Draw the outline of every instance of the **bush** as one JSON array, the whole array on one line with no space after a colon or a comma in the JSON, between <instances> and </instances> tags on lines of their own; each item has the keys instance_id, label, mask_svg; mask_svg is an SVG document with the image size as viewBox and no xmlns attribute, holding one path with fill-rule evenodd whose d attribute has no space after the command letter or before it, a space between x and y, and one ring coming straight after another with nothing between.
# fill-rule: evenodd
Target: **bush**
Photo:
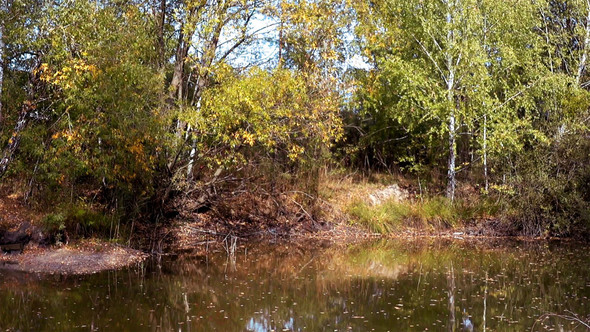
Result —
<instances>
[{"instance_id":1,"label":"bush","mask_svg":"<svg viewBox=\"0 0 590 332\"><path fill-rule=\"evenodd\" d=\"M513 194L505 195L504 200L510 202L511 212L509 217L524 235L537 236L572 236L587 233L590 228L590 195L588 195L588 185L590 177L590 156L587 152L590 148L590 144L587 139L576 136L570 136L547 146L541 146L530 150L517 161L518 168L516 175L510 178L509 184L514 190Z\"/></svg>"},{"instance_id":2,"label":"bush","mask_svg":"<svg viewBox=\"0 0 590 332\"><path fill-rule=\"evenodd\" d=\"M65 223L66 219L63 214L59 213L50 213L44 217L42 221L42 225L44 230L48 235L51 243L67 243L69 239L66 232L66 225Z\"/></svg>"},{"instance_id":3,"label":"bush","mask_svg":"<svg viewBox=\"0 0 590 332\"><path fill-rule=\"evenodd\" d=\"M51 213L45 216L42 221L43 228L48 234L51 242L68 242L71 237L87 237L94 236L105 237L110 237L112 232L112 219L102 213L93 210L86 204L80 203L78 204L62 206L56 210L60 212Z\"/></svg>"}]
</instances>

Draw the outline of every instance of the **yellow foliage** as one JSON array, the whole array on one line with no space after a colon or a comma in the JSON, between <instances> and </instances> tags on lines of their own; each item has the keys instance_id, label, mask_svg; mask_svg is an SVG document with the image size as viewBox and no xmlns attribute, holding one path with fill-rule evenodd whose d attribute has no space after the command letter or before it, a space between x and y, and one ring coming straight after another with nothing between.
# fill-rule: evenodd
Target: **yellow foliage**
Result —
<instances>
[{"instance_id":1,"label":"yellow foliage","mask_svg":"<svg viewBox=\"0 0 590 332\"><path fill-rule=\"evenodd\" d=\"M242 137L243 135L244 143L249 145L252 146L254 145L255 141L254 135L251 133L246 132L242 135Z\"/></svg>"},{"instance_id":2,"label":"yellow foliage","mask_svg":"<svg viewBox=\"0 0 590 332\"><path fill-rule=\"evenodd\" d=\"M330 82L326 82L312 74L304 75L281 69L271 72L255 68L242 76L222 68L217 73L222 84L207 90L203 96L199 112L184 114L194 128L199 128L199 133L195 132L195 136L206 146L196 150L206 150L208 146L221 144L223 153L217 153L206 157L217 164L238 163L252 159L253 154L262 157L279 152L291 162L306 163L306 158L319 158L312 155L306 156L305 151L323 151L342 135L341 124L339 113L339 98L329 88ZM319 85L310 88L310 84Z\"/></svg>"},{"instance_id":3,"label":"yellow foliage","mask_svg":"<svg viewBox=\"0 0 590 332\"><path fill-rule=\"evenodd\" d=\"M99 71L95 65L86 63L83 59L71 59L58 70L53 70L48 63L41 64L37 70L40 75L41 80L54 85L59 86L63 89L70 89L80 82L85 79L84 75L89 74L91 78L95 78Z\"/></svg>"},{"instance_id":4,"label":"yellow foliage","mask_svg":"<svg viewBox=\"0 0 590 332\"><path fill-rule=\"evenodd\" d=\"M288 158L295 162L304 152L305 150L305 148L300 146L294 145L292 145L289 150Z\"/></svg>"}]
</instances>

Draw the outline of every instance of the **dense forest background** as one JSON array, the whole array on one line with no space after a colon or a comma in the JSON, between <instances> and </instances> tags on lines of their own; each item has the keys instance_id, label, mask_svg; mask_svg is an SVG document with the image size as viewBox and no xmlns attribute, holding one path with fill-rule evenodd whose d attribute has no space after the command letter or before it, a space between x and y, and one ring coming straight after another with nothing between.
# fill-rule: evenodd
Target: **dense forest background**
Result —
<instances>
[{"instance_id":1,"label":"dense forest background","mask_svg":"<svg viewBox=\"0 0 590 332\"><path fill-rule=\"evenodd\" d=\"M155 224L178 214L179 209L198 211L215 207L219 216L256 220L255 211L270 219L296 208L304 218L321 219L321 189L326 178L351 174L395 174L419 189L419 199L436 200L441 208L469 203L491 206L486 215L505 220L523 233L534 235L569 235L585 231L590 224L590 75L586 69L590 50L590 3L583 0L379 0L367 1L345 0L66 0L0 0L0 175L4 190L17 190L29 204L53 211L46 221L62 227L75 224L78 233L97 233L106 218Z\"/></svg>"}]
</instances>

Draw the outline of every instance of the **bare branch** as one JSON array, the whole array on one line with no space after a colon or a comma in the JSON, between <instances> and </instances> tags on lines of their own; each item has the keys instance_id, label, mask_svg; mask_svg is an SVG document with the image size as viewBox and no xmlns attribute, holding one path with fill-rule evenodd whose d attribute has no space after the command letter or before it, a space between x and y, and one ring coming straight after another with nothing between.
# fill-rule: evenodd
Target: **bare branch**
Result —
<instances>
[{"instance_id":1,"label":"bare branch","mask_svg":"<svg viewBox=\"0 0 590 332\"><path fill-rule=\"evenodd\" d=\"M423 43L418 40L413 34L412 36L415 40L421 47L423 51L431 61L447 85L448 83L448 81L446 76L442 70L441 69L439 65L435 60L431 54L426 48L423 44Z\"/></svg>"}]
</instances>

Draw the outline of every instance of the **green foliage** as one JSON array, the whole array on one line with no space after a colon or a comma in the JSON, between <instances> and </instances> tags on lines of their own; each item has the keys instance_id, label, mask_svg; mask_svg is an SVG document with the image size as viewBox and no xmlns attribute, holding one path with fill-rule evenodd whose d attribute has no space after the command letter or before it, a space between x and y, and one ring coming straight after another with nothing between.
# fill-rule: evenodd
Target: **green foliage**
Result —
<instances>
[{"instance_id":1,"label":"green foliage","mask_svg":"<svg viewBox=\"0 0 590 332\"><path fill-rule=\"evenodd\" d=\"M373 9L362 3L358 5L357 11L361 24L357 30L364 52L374 67L365 74L360 73L361 88L358 99L363 111L362 116L368 118L369 144L380 148L387 161L405 163L412 167L417 164L445 158L447 149L441 149L450 135L455 135L454 128L450 134L448 124L451 119L459 125L470 123L475 116L473 104L486 94L486 57L480 44L479 35L480 12L475 10L477 3L473 1L424 3L420 1L379 1ZM405 151L395 146L397 141L409 148ZM390 142L387 147L382 145L383 140ZM415 149L413 144L423 145ZM374 28L363 27L364 23ZM421 154L416 150L424 150Z\"/></svg>"},{"instance_id":2,"label":"green foliage","mask_svg":"<svg viewBox=\"0 0 590 332\"><path fill-rule=\"evenodd\" d=\"M35 50L37 66L19 74L20 85L27 85L29 76L37 77L44 96L32 101L42 115L42 121L34 122L21 134L20 154L10 174L30 179L30 191L44 202L66 198L92 202L132 218L147 215L157 219L161 211L147 211L147 203L158 202L157 210L181 190L197 187L224 172L231 178L286 180L289 184L306 183L297 188L317 190L317 170L328 157L332 143L342 137L339 110L342 100L333 74L342 44L340 33L344 24L315 18L315 11L341 12L346 9L342 2L337 9L328 3L310 3L303 7L285 2L282 11L272 11L267 2L225 2L205 5L197 2L165 2L162 6L135 2L103 1L100 5L76 0L38 8L32 31L43 38L26 41ZM241 65L241 55L248 46L264 41L265 32L252 30L252 21L272 17L282 20L283 46L288 46L284 56L305 59L284 66L281 60L275 69ZM4 94L18 101L10 110L13 122L26 91L13 80ZM78 220L77 213L68 213L65 220ZM298 27L307 27L306 31L299 36Z\"/></svg>"},{"instance_id":3,"label":"green foliage","mask_svg":"<svg viewBox=\"0 0 590 332\"><path fill-rule=\"evenodd\" d=\"M354 28L358 45L370 68L352 73L358 87L355 104L346 115L347 123L355 126L345 133L350 143L346 150L353 165L378 169L398 168L416 173L438 185L448 166L449 151L456 143L458 173L466 182L481 183L504 208L497 213L509 211L526 234L569 234L584 222L588 209L578 182L586 175L585 154L577 152L587 130L588 89L586 68L589 49L588 4L583 1L516 1L511 3L494 1L452 1L434 2L385 0L369 3L353 3L359 25ZM447 123L453 116L459 135L453 143ZM448 79L454 70L453 81ZM434 209L445 210L435 204Z\"/></svg>"},{"instance_id":4,"label":"green foliage","mask_svg":"<svg viewBox=\"0 0 590 332\"><path fill-rule=\"evenodd\" d=\"M490 197L479 202L461 201L452 204L438 197L415 204L389 202L373 208L356 201L349 209L355 217L382 233L410 225L444 228L476 218L512 211L510 215L527 234L570 234L578 227L585 227L589 213L587 137L590 100L587 65L590 48L590 25L587 21L589 9L586 1L464 1L380 0L369 2L329 0L313 1L228 1L210 3L186 1L143 2L139 1L69 1L46 4L33 0L11 1L0 17L5 45L1 54L5 70L1 90L0 143L5 144L18 134L21 143L18 157L7 175L26 179L26 191L47 202L68 198L133 218L157 215L159 210L182 192L202 198L235 186L245 190L305 192L298 198L306 208L317 200L319 169L337 155L354 167L391 171L395 168L418 175L429 190L421 199L440 189L446 174L453 174ZM67 209L47 218L49 229L78 227L80 234L102 233L105 221L89 212ZM27 109L29 126L18 133L11 131L22 111ZM276 58L260 63L261 45L277 47ZM350 69L351 57L365 61L363 68ZM271 24L260 30L255 22ZM232 182L224 188L215 181Z\"/></svg>"},{"instance_id":5,"label":"green foliage","mask_svg":"<svg viewBox=\"0 0 590 332\"><path fill-rule=\"evenodd\" d=\"M588 187L589 169L590 160L587 152L589 148L587 140L576 135L568 135L548 146L539 146L523 154L518 161L519 169L510 180L509 184L514 188L514 192L506 198L511 202L512 210L510 217L523 233L538 236L550 235L561 236L570 236L579 233L586 233L590 224L590 199Z\"/></svg>"},{"instance_id":6,"label":"green foliage","mask_svg":"<svg viewBox=\"0 0 590 332\"><path fill-rule=\"evenodd\" d=\"M42 223L43 226L46 232L48 232L52 234L57 233L62 231L66 228L65 221L66 219L63 214L59 213L50 213L43 218Z\"/></svg>"},{"instance_id":7,"label":"green foliage","mask_svg":"<svg viewBox=\"0 0 590 332\"><path fill-rule=\"evenodd\" d=\"M44 229L55 241L64 242L73 237L89 237L94 236L108 238L113 232L113 218L108 216L103 213L94 210L88 205L81 202L76 204L64 204L54 209L55 212L49 213L43 218L42 223Z\"/></svg>"},{"instance_id":8,"label":"green foliage","mask_svg":"<svg viewBox=\"0 0 590 332\"><path fill-rule=\"evenodd\" d=\"M122 205L139 201L151 195L154 172L163 157L158 153L166 143L162 142L165 119L158 109L163 89L163 79L150 61L155 56L149 35L150 31L143 13L135 6L90 6L85 1L72 1L53 8L46 13L44 26L47 43L52 46L44 53L43 62L35 71L51 92L52 103L50 127L44 123L33 127L25 137L22 150L29 160L39 163L40 177L47 191L54 191L60 187L65 191L102 187L106 203L118 201Z\"/></svg>"}]
</instances>

